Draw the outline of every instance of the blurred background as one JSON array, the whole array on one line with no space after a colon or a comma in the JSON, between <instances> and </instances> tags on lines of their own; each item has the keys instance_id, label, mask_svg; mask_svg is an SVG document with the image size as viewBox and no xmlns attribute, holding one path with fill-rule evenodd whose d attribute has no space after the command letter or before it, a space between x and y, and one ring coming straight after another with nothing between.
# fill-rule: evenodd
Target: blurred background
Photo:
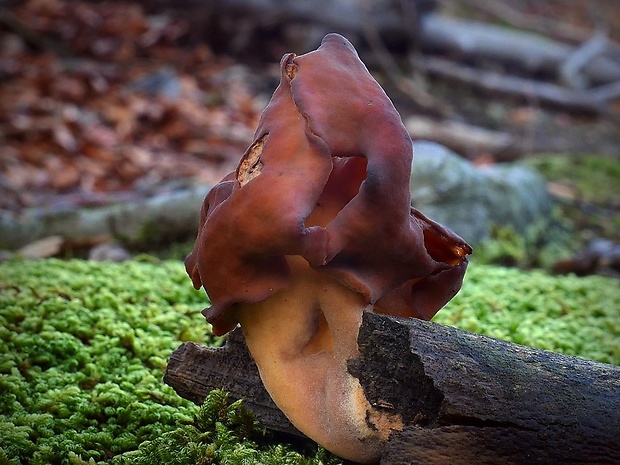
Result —
<instances>
[{"instance_id":1,"label":"blurred background","mask_svg":"<svg viewBox=\"0 0 620 465\"><path fill-rule=\"evenodd\" d=\"M286 52L301 54L316 48L327 32L339 32L347 37L398 108L415 144L413 204L431 217L445 223L476 246L475 260L525 268L541 267L560 273L620 275L620 3L616 0L503 0L289 0L159 0L136 2L46 0L4 1L0 4L0 260L19 254L33 259L54 256L122 260L144 251L177 258L186 255L195 236L199 206L208 189L234 168L251 140L259 117L279 81L279 59Z\"/></svg>"}]
</instances>

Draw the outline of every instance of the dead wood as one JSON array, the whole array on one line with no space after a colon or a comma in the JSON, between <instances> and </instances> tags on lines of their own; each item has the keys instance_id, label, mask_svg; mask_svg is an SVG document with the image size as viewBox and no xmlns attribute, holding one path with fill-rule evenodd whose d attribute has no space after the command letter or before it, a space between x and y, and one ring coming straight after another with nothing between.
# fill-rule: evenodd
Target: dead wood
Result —
<instances>
[{"instance_id":1,"label":"dead wood","mask_svg":"<svg viewBox=\"0 0 620 465\"><path fill-rule=\"evenodd\" d=\"M406 128L414 140L431 140L447 147L469 159L473 159L482 155L492 155L495 160L502 161L512 161L519 158L525 152L526 147L512 135L506 132L491 130L461 122L445 120L438 120L422 117L412 116L404 120Z\"/></svg>"},{"instance_id":2,"label":"dead wood","mask_svg":"<svg viewBox=\"0 0 620 465\"><path fill-rule=\"evenodd\" d=\"M309 2L302 0L233 0L225 2L213 0L156 0L145 6L151 12L166 10L175 11L191 21L197 34L206 30L204 38L216 51L234 55L253 61L278 60L283 53L293 51L300 53L315 48L326 33L336 31L347 36L364 55L377 49L368 31L376 33L391 53L405 54L419 48L424 54L448 54L459 59L487 62L513 66L530 75L544 74L556 79L562 77L562 69L581 46L547 38L539 24L539 35L526 30L510 29L487 23L451 18L433 12L437 4L435 0L357 2L324 0ZM596 47L589 47L587 66L579 63L579 79L589 86L606 84L620 80L620 61L604 53L613 42L595 40ZM592 31L586 36L580 31L578 44L591 43ZM526 14L515 21L524 28L532 18ZM506 13L506 7L495 4L504 16L519 16L513 11ZM417 98L421 97L418 90L405 90L416 93ZM569 78L575 82L575 76Z\"/></svg>"},{"instance_id":3,"label":"dead wood","mask_svg":"<svg viewBox=\"0 0 620 465\"><path fill-rule=\"evenodd\" d=\"M613 147L606 149L602 148L598 139L579 137L578 133L572 134L570 138L557 132L534 125L519 129L513 129L509 131L494 130L452 119L438 119L419 116L412 116L404 118L404 123L409 133L414 141L423 140L432 141L449 148L463 157L472 160L489 157L493 160L499 162L511 162L542 153L564 153L568 151L581 152L607 152L613 153Z\"/></svg>"},{"instance_id":4,"label":"dead wood","mask_svg":"<svg viewBox=\"0 0 620 465\"><path fill-rule=\"evenodd\" d=\"M590 38L571 52L561 66L559 70L561 81L569 87L580 89L588 87L590 83L583 76L585 67L590 63L598 56L602 55L606 49L608 44L608 39L606 34L602 32L597 32Z\"/></svg>"},{"instance_id":5,"label":"dead wood","mask_svg":"<svg viewBox=\"0 0 620 465\"><path fill-rule=\"evenodd\" d=\"M574 51L576 46L523 30L512 30L486 23L450 18L431 12L437 5L433 0L418 0L414 2L392 2L381 0L370 4L340 1L321 0L317 2L270 0L237 0L226 2L217 2L213 0L185 0L179 3L161 0L150 4L150 9L158 5L199 13L191 15L195 21L208 21L213 27L209 29L209 39L217 47L237 54L258 47L262 47L262 57L276 46L269 41L275 38L280 46L300 52L314 48L326 33L336 31L348 36L363 51L366 44L358 43L368 39L368 30L375 30L391 51L406 52L419 45L423 52L456 54L463 57L512 64L530 73L544 72L559 78L561 67ZM602 49L581 72L588 83L598 85L620 80L620 63L604 55ZM580 43L587 41L591 34L580 39Z\"/></svg>"},{"instance_id":6,"label":"dead wood","mask_svg":"<svg viewBox=\"0 0 620 465\"><path fill-rule=\"evenodd\" d=\"M620 464L620 367L613 366L518 345L430 322L365 313L358 339L361 358L349 361L349 372L359 379L369 401L378 408L402 415L405 426L402 431L392 434L381 460L382 465L407 464L545 464L572 463L605 465ZM286 419L274 410L240 334L234 332L223 349L208 349L186 342L172 354L164 380L182 396L199 404L214 387L230 390L233 398L244 398L247 405L268 428L298 434Z\"/></svg>"},{"instance_id":7,"label":"dead wood","mask_svg":"<svg viewBox=\"0 0 620 465\"><path fill-rule=\"evenodd\" d=\"M543 36L522 31L512 30L486 23L449 18L436 14L430 14L423 17L421 22L420 41L422 50L431 53L441 52L464 58L513 65L530 74L545 73L558 78L562 66L575 50L574 46L549 39ZM584 76L592 85L600 85L620 80L620 63L605 56L599 55L590 60L587 67L582 70Z\"/></svg>"},{"instance_id":8,"label":"dead wood","mask_svg":"<svg viewBox=\"0 0 620 465\"><path fill-rule=\"evenodd\" d=\"M22 38L27 44L36 49L47 52L50 52L60 56L67 57L71 55L67 49L59 43L49 37L37 32L19 20L16 15L5 6L0 6L0 25Z\"/></svg>"},{"instance_id":9,"label":"dead wood","mask_svg":"<svg viewBox=\"0 0 620 465\"><path fill-rule=\"evenodd\" d=\"M318 0L311 2L303 0L232 0L224 2L213 0L182 0L174 2L167 0L157 0L149 3L149 10L171 9L187 16L197 26L196 30L208 30L207 40L214 49L250 59L254 52L254 59L279 59L282 53L293 51L300 53L317 47L322 37L329 32L337 32L346 36L355 43L364 36L363 27L369 26L378 31L387 42L396 46L410 46L416 34L418 18L436 6L436 0L415 0L406 2L385 0L370 2L354 2L339 0Z\"/></svg>"},{"instance_id":10,"label":"dead wood","mask_svg":"<svg viewBox=\"0 0 620 465\"><path fill-rule=\"evenodd\" d=\"M359 377L370 401L390 405L404 416L406 427L392 436L383 455L382 464L542 464L576 463L583 464L620 464L620 367L608 365L522 346L445 326L418 320L405 320L366 314L358 339L361 353L359 361L352 361L351 371Z\"/></svg>"},{"instance_id":11,"label":"dead wood","mask_svg":"<svg viewBox=\"0 0 620 465\"><path fill-rule=\"evenodd\" d=\"M380 69L393 86L418 105L429 113L444 117L451 115L453 111L448 104L435 97L428 92L421 86L417 85L412 79L406 76L404 71L400 66L392 55L378 32L372 25L369 24L364 27L364 36Z\"/></svg>"},{"instance_id":12,"label":"dead wood","mask_svg":"<svg viewBox=\"0 0 620 465\"><path fill-rule=\"evenodd\" d=\"M538 33L560 41L576 44L587 42L593 34L593 31L573 24L562 22L552 18L522 12L514 8L505 2L494 0L460 0L500 20L517 28ZM616 53L620 52L620 43L610 40L607 42L607 50L612 53ZM595 8L594 3L591 7Z\"/></svg>"},{"instance_id":13,"label":"dead wood","mask_svg":"<svg viewBox=\"0 0 620 465\"><path fill-rule=\"evenodd\" d=\"M453 61L442 58L427 57L416 61L414 65L430 74L465 84L494 95L509 96L530 103L544 104L551 106L574 111L593 114L604 114L607 110L609 100L615 97L618 90L616 83L611 83L592 90L575 90L544 82L507 75L463 65Z\"/></svg>"}]
</instances>

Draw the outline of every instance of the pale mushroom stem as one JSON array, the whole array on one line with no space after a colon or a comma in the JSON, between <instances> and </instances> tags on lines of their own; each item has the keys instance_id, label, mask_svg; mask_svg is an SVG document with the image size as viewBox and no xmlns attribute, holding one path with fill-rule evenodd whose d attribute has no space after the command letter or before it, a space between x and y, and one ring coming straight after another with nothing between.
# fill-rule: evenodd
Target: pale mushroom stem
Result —
<instances>
[{"instance_id":1,"label":"pale mushroom stem","mask_svg":"<svg viewBox=\"0 0 620 465\"><path fill-rule=\"evenodd\" d=\"M347 372L347 360L358 357L357 337L363 312L370 309L361 296L325 274L314 271L303 258L287 257L293 277L290 285L262 302L253 304L238 304L235 310L249 349L258 367L264 384L274 401L297 428L335 454L363 463L378 462L382 445L391 431L403 427L400 417L389 417L374 410L366 399L358 380Z\"/></svg>"}]
</instances>

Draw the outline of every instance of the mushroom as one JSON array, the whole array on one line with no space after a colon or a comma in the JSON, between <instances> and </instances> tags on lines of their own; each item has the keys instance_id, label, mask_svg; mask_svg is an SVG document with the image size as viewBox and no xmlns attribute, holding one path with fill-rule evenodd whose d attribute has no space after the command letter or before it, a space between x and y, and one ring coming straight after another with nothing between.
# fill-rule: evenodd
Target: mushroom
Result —
<instances>
[{"instance_id":1,"label":"mushroom","mask_svg":"<svg viewBox=\"0 0 620 465\"><path fill-rule=\"evenodd\" d=\"M196 288L204 287L213 305L203 311L215 334L223 335L239 324L266 388L276 404L299 430L338 456L361 463L376 463L391 432L402 428L402 418L371 406L357 379L347 371L347 361L358 357L357 339L363 312L376 312L406 317L429 319L459 291L471 249L464 240L411 207L409 180L413 153L412 142L392 102L369 73L349 41L338 34L328 34L318 49L303 55L285 54L281 61L281 81L261 117L254 140L241 159L237 168L210 191L202 207L199 233L192 253L186 258L186 268Z\"/></svg>"}]
</instances>

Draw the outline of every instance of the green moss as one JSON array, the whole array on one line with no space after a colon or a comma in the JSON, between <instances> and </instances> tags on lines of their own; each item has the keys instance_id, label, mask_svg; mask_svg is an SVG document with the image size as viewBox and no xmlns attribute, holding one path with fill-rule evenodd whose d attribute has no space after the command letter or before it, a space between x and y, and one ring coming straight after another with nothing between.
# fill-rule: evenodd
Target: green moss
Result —
<instances>
[{"instance_id":1,"label":"green moss","mask_svg":"<svg viewBox=\"0 0 620 465\"><path fill-rule=\"evenodd\" d=\"M192 237L182 240L174 242L167 242L164 247L143 247L142 254L140 257L156 257L163 260L179 260L183 261L189 253L193 249L196 238L193 235Z\"/></svg>"},{"instance_id":2,"label":"green moss","mask_svg":"<svg viewBox=\"0 0 620 465\"><path fill-rule=\"evenodd\" d=\"M585 232L583 240L587 240L590 236L598 236L620 241L620 191L617 187L620 183L620 152L617 157L606 157L586 154L576 155L564 155L556 154L542 155L528 159L527 164L537 170L548 180L569 189L569 196L562 201L563 205L562 209L563 215L571 221L577 229Z\"/></svg>"},{"instance_id":3,"label":"green moss","mask_svg":"<svg viewBox=\"0 0 620 465\"><path fill-rule=\"evenodd\" d=\"M524 271L472 263L467 273L462 290L448 305L437 314L434 321L521 344L613 364L620 365L620 287L615 279L597 276L581 278L574 276L552 276L542 271Z\"/></svg>"},{"instance_id":4,"label":"green moss","mask_svg":"<svg viewBox=\"0 0 620 465\"><path fill-rule=\"evenodd\" d=\"M212 336L199 310L205 305L204 293L193 290L180 262L150 260L114 264L99 264L76 260L16 261L0 264L0 464L88 464L116 462L120 464L271 463L313 464L337 462L320 448L302 455L265 438L237 403L229 409L222 407L222 394L215 395L202 409L179 397L161 381L169 354L183 341L190 340L213 346L222 342ZM606 278L553 277L541 272L524 272L472 263L461 292L437 317L437 321L512 341L620 365L620 292L616 281Z\"/></svg>"},{"instance_id":5,"label":"green moss","mask_svg":"<svg viewBox=\"0 0 620 465\"><path fill-rule=\"evenodd\" d=\"M611 187L620 185L620 159L616 158L584 154L580 155L568 155L550 154L533 157L527 160L528 165L538 170L546 179L564 184L577 190L582 199L591 202L601 204L620 199L620 191Z\"/></svg>"},{"instance_id":6,"label":"green moss","mask_svg":"<svg viewBox=\"0 0 620 465\"><path fill-rule=\"evenodd\" d=\"M542 219L538 222L530 224L523 233L519 233L512 226L495 226L491 228L491 234L490 238L475 246L472 261L476 263L516 267L523 269L540 268L550 270L558 260L574 255L580 250L581 243L575 239L575 230L563 220L557 208L550 217Z\"/></svg>"},{"instance_id":7,"label":"green moss","mask_svg":"<svg viewBox=\"0 0 620 465\"><path fill-rule=\"evenodd\" d=\"M518 267L523 269L536 268L552 269L557 261L575 256L594 238L605 238L620 242L620 192L616 186L620 185L620 159L593 155L566 155L550 154L529 158L524 163L541 173L547 180L560 186L558 200L550 216L527 226L524 233L518 233L513 227L499 226L492 228L490 239L475 245L474 262Z\"/></svg>"},{"instance_id":8,"label":"green moss","mask_svg":"<svg viewBox=\"0 0 620 465\"><path fill-rule=\"evenodd\" d=\"M68 463L68 452L100 462L125 451L135 449L140 442L157 436L191 419L198 407L178 397L174 391L161 382L168 355L183 341L192 340L206 344L216 343L198 310L204 303L204 296L188 286L180 263L167 262L156 265L139 263L111 264L51 260L38 262L11 262L1 265L0 324L0 412L4 425L0 429L0 446L8 457L17 458L23 463L43 464Z\"/></svg>"},{"instance_id":9,"label":"green moss","mask_svg":"<svg viewBox=\"0 0 620 465\"><path fill-rule=\"evenodd\" d=\"M152 441L144 442L138 450L119 457L114 464L123 465L150 465L155 464L178 465L198 464L289 465L335 465L342 462L318 446L306 457L285 446L264 441L266 433L243 406L241 400L229 405L226 393L217 390L210 393L192 424L165 434Z\"/></svg>"},{"instance_id":10,"label":"green moss","mask_svg":"<svg viewBox=\"0 0 620 465\"><path fill-rule=\"evenodd\" d=\"M207 452L218 460L203 463L319 463L327 456L321 448L306 458L286 447L260 446L250 440L247 414L236 403L228 412L231 421L207 420L217 405L222 410L223 394L217 395L202 409L179 396L161 381L169 355L181 342L189 340L214 347L223 341L213 336L199 310L207 304L204 293L193 289L181 262L150 260L146 261L100 264L78 260L12 261L0 265L0 464L27 464L164 463L195 464L199 461L188 459ZM175 461L153 461L153 457L163 457L167 454L176 457ZM169 445L181 438L178 453Z\"/></svg>"}]
</instances>

